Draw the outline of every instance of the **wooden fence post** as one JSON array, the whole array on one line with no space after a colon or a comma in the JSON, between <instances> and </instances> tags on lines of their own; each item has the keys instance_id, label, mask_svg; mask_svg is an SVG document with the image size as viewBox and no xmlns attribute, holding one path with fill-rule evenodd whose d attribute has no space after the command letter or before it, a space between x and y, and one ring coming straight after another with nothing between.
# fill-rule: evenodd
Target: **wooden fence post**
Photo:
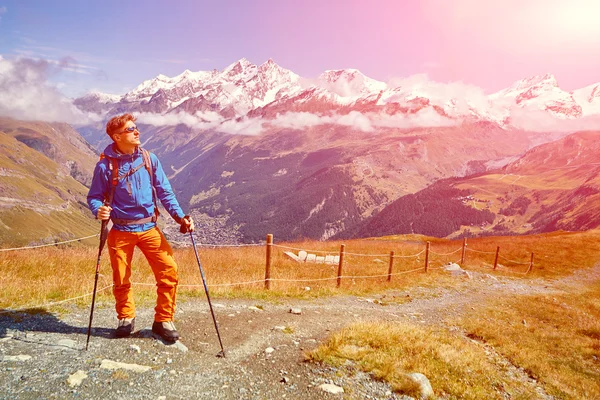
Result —
<instances>
[{"instance_id":1,"label":"wooden fence post","mask_svg":"<svg viewBox=\"0 0 600 400\"><path fill-rule=\"evenodd\" d=\"M527 271L526 272L527 275L532 269L534 264L534 254L532 251L531 256L530 264Z\"/></svg>"},{"instance_id":2,"label":"wooden fence post","mask_svg":"<svg viewBox=\"0 0 600 400\"><path fill-rule=\"evenodd\" d=\"M394 251L391 251L390 254L389 266L388 273L387 281L391 283L393 265L394 255Z\"/></svg>"},{"instance_id":3,"label":"wooden fence post","mask_svg":"<svg viewBox=\"0 0 600 400\"><path fill-rule=\"evenodd\" d=\"M273 240L273 235L271 234L267 234L266 241L266 259L265 282L265 289L268 290L270 289L270 284L271 256Z\"/></svg>"},{"instance_id":4,"label":"wooden fence post","mask_svg":"<svg viewBox=\"0 0 600 400\"><path fill-rule=\"evenodd\" d=\"M429 253L430 247L430 243L428 240L426 246L425 263L425 272L429 271L428 270Z\"/></svg>"},{"instance_id":5,"label":"wooden fence post","mask_svg":"<svg viewBox=\"0 0 600 400\"><path fill-rule=\"evenodd\" d=\"M343 262L343 258L344 254L345 244L341 244L340 251L339 261L337 275L337 288L339 288L341 284L341 279Z\"/></svg>"},{"instance_id":6,"label":"wooden fence post","mask_svg":"<svg viewBox=\"0 0 600 400\"><path fill-rule=\"evenodd\" d=\"M463 243L461 257L461 263L460 261L461 267L464 266L465 255L466 251L467 241L467 237L463 238Z\"/></svg>"},{"instance_id":7,"label":"wooden fence post","mask_svg":"<svg viewBox=\"0 0 600 400\"><path fill-rule=\"evenodd\" d=\"M497 248L495 258L493 270L496 270L497 269L497 265L499 256L499 252L500 248L498 245Z\"/></svg>"}]
</instances>

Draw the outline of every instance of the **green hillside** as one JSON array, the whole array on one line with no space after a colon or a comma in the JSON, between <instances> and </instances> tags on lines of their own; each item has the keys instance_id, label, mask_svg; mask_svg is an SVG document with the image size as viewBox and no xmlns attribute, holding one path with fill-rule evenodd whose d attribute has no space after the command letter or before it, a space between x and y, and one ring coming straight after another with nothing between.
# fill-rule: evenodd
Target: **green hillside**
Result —
<instances>
[{"instance_id":1,"label":"green hillside","mask_svg":"<svg viewBox=\"0 0 600 400\"><path fill-rule=\"evenodd\" d=\"M4 132L0 132L0 248L48 243L82 237L96 233L98 223L94 220L85 203L87 188L67 173L64 168L43 154Z\"/></svg>"}]
</instances>

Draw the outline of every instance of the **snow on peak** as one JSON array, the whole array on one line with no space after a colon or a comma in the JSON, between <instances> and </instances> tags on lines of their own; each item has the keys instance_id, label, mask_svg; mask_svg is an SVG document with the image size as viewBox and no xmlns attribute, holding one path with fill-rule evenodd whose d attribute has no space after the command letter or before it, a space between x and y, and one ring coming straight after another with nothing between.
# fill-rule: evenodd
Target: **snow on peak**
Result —
<instances>
[{"instance_id":1,"label":"snow on peak","mask_svg":"<svg viewBox=\"0 0 600 400\"><path fill-rule=\"evenodd\" d=\"M120 95L117 95L93 91L82 97L89 99L92 99L97 100L100 104L116 103L120 101L121 97Z\"/></svg>"},{"instance_id":2,"label":"snow on peak","mask_svg":"<svg viewBox=\"0 0 600 400\"><path fill-rule=\"evenodd\" d=\"M574 90L571 94L575 100L582 108L582 112L584 116L594 114L600 114L600 83L596 83L585 87L580 89Z\"/></svg>"},{"instance_id":3,"label":"snow on peak","mask_svg":"<svg viewBox=\"0 0 600 400\"><path fill-rule=\"evenodd\" d=\"M549 73L542 75L538 75L528 78L522 79L513 84L509 89L520 90L535 86L554 87L558 87L557 81L554 75Z\"/></svg>"},{"instance_id":4,"label":"snow on peak","mask_svg":"<svg viewBox=\"0 0 600 400\"><path fill-rule=\"evenodd\" d=\"M528 91L532 92L531 94L545 92L552 91L557 89L560 90L556 79L553 74L538 75L520 80L509 87L491 95L492 98L509 97L517 97Z\"/></svg>"},{"instance_id":5,"label":"snow on peak","mask_svg":"<svg viewBox=\"0 0 600 400\"><path fill-rule=\"evenodd\" d=\"M321 74L317 79L319 86L323 87L341 97L355 98L384 90L388 87L385 83L375 80L366 76L356 69L343 69L341 70L328 70Z\"/></svg>"}]
</instances>

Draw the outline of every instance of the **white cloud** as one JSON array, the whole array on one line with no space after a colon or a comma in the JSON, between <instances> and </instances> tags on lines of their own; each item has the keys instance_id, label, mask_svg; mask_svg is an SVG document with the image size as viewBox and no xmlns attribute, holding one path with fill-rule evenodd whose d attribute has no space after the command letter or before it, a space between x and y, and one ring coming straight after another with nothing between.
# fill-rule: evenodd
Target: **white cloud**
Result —
<instances>
[{"instance_id":1,"label":"white cloud","mask_svg":"<svg viewBox=\"0 0 600 400\"><path fill-rule=\"evenodd\" d=\"M47 61L22 58L14 60L7 60L0 57L0 115L23 120L38 120L70 123L74 125L84 124L103 119L99 115L83 113L74 106L71 101L65 97L54 87L48 84L48 78L61 69L60 63L53 65Z\"/></svg>"},{"instance_id":2,"label":"white cloud","mask_svg":"<svg viewBox=\"0 0 600 400\"><path fill-rule=\"evenodd\" d=\"M7 8L5 6L1 6L3 7L0 7L0 22L2 19L2 15L8 12Z\"/></svg>"},{"instance_id":3,"label":"white cloud","mask_svg":"<svg viewBox=\"0 0 600 400\"><path fill-rule=\"evenodd\" d=\"M520 129L535 132L573 132L585 130L597 130L600 125L600 115L592 115L575 119L564 119L556 117L548 112L530 107L522 108L514 106L510 113L510 124Z\"/></svg>"}]
</instances>

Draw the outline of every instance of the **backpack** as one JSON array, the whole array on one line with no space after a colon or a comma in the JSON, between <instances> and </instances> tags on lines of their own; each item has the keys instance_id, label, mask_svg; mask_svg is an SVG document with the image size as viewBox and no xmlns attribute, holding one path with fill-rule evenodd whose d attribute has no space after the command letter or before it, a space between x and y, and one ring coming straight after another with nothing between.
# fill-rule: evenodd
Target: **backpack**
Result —
<instances>
[{"instance_id":1,"label":"backpack","mask_svg":"<svg viewBox=\"0 0 600 400\"><path fill-rule=\"evenodd\" d=\"M131 169L124 174L119 175L118 166L119 160L115 158L106 156L104 153L100 154L100 160L106 158L109 164L109 168L112 178L109 192L105 194L104 204L111 206L113 199L115 190L117 185L120 180L125 179L132 175L143 167L149 172L152 189L152 195L155 208L154 216L136 220L130 220L114 218L110 217L114 224L125 225L141 224L149 222L156 222L160 213L158 209L156 190L154 184L154 175L151 163L150 152L142 148L138 148L142 152L143 163L136 167ZM127 183L128 191L131 195L131 187L128 180Z\"/></svg>"}]
</instances>

